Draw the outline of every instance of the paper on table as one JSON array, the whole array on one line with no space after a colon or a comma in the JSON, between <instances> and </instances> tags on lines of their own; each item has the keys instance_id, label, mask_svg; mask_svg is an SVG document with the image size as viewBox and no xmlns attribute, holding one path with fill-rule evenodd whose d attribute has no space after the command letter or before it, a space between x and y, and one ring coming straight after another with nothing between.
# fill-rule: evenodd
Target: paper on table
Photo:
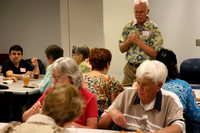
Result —
<instances>
[{"instance_id":1,"label":"paper on table","mask_svg":"<svg viewBox=\"0 0 200 133\"><path fill-rule=\"evenodd\" d=\"M3 83L5 84L9 84L13 83L13 80L4 80Z\"/></svg>"}]
</instances>

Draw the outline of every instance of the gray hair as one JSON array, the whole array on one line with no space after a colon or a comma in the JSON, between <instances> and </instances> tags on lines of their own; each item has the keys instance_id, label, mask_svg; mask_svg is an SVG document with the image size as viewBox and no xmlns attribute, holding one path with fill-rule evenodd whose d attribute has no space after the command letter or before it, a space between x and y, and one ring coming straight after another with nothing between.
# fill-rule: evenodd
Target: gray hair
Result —
<instances>
[{"instance_id":1,"label":"gray hair","mask_svg":"<svg viewBox=\"0 0 200 133\"><path fill-rule=\"evenodd\" d=\"M51 68L51 73L53 74L54 70L59 76L68 76L70 77L72 82L74 86L80 89L82 87L83 79L82 73L74 59L69 57L62 57L58 59L53 63L53 64Z\"/></svg>"},{"instance_id":2,"label":"gray hair","mask_svg":"<svg viewBox=\"0 0 200 133\"><path fill-rule=\"evenodd\" d=\"M164 83L168 74L168 71L166 67L162 62L155 60L146 60L137 68L136 73L136 77L139 78L146 78L150 79L156 84L160 83L160 82Z\"/></svg>"},{"instance_id":3,"label":"gray hair","mask_svg":"<svg viewBox=\"0 0 200 133\"><path fill-rule=\"evenodd\" d=\"M79 45L73 46L72 53L73 54L78 55L82 54L83 56L83 60L87 59L90 53L90 50L88 46L83 44L81 44Z\"/></svg>"}]
</instances>

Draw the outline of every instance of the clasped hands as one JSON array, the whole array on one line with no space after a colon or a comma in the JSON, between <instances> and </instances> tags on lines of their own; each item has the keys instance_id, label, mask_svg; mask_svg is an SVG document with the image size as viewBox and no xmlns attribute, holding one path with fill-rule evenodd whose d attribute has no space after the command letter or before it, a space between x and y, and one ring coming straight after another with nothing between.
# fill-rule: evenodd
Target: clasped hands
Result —
<instances>
[{"instance_id":1,"label":"clasped hands","mask_svg":"<svg viewBox=\"0 0 200 133\"><path fill-rule=\"evenodd\" d=\"M139 36L137 32L137 30L135 33L130 35L127 40L129 43L130 44L131 43L135 43L137 45L139 41L140 41Z\"/></svg>"}]
</instances>

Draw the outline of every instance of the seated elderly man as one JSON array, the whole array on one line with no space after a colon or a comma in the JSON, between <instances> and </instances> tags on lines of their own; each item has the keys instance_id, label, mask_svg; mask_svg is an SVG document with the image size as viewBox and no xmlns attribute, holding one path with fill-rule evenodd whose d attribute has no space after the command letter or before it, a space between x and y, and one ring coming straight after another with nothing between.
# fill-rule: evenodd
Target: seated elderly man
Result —
<instances>
[{"instance_id":1,"label":"seated elderly man","mask_svg":"<svg viewBox=\"0 0 200 133\"><path fill-rule=\"evenodd\" d=\"M42 113L33 115L30 117L28 119L25 123L18 123L10 124L6 126L0 130L0 133L48 133L57 133L55 132L63 133L67 133L69 132L65 129L61 127L65 122L70 123L73 121L83 112L82 107L84 106L81 95L78 89L74 86L68 83L57 83L50 91L46 93L43 107L41 112Z\"/></svg>"},{"instance_id":2,"label":"seated elderly man","mask_svg":"<svg viewBox=\"0 0 200 133\"><path fill-rule=\"evenodd\" d=\"M160 132L179 133L185 133L185 125L183 117L183 107L179 99L175 94L165 90L161 89L162 86L167 76L168 72L166 66L162 63L158 61L152 60L154 61L146 60L139 66L136 72L136 79L138 84L137 89L128 89L118 95L118 96L109 108L105 112L100 119L99 124L99 128L104 128L108 129L112 127L112 122L121 127L131 130L137 130L145 132L157 132L162 133Z\"/></svg>"}]
</instances>

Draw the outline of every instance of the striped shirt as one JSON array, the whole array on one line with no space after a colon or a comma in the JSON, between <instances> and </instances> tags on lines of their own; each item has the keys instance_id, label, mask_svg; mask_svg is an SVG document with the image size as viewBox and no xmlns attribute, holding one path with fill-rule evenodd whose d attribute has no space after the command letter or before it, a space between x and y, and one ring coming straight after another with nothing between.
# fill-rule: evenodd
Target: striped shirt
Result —
<instances>
[{"instance_id":1,"label":"striped shirt","mask_svg":"<svg viewBox=\"0 0 200 133\"><path fill-rule=\"evenodd\" d=\"M135 89L127 89L118 95L118 96L110 107L104 112L109 112L110 110L115 109L119 110L125 116L127 123L127 129L134 130L139 130L145 132L154 132L168 126L175 124L179 125L181 128L183 133L185 132L185 125L183 115L183 107L178 97L174 93L162 89L158 92L153 104L151 108L146 109L145 107L146 107L140 100L137 94L137 90Z\"/></svg>"}]
</instances>

